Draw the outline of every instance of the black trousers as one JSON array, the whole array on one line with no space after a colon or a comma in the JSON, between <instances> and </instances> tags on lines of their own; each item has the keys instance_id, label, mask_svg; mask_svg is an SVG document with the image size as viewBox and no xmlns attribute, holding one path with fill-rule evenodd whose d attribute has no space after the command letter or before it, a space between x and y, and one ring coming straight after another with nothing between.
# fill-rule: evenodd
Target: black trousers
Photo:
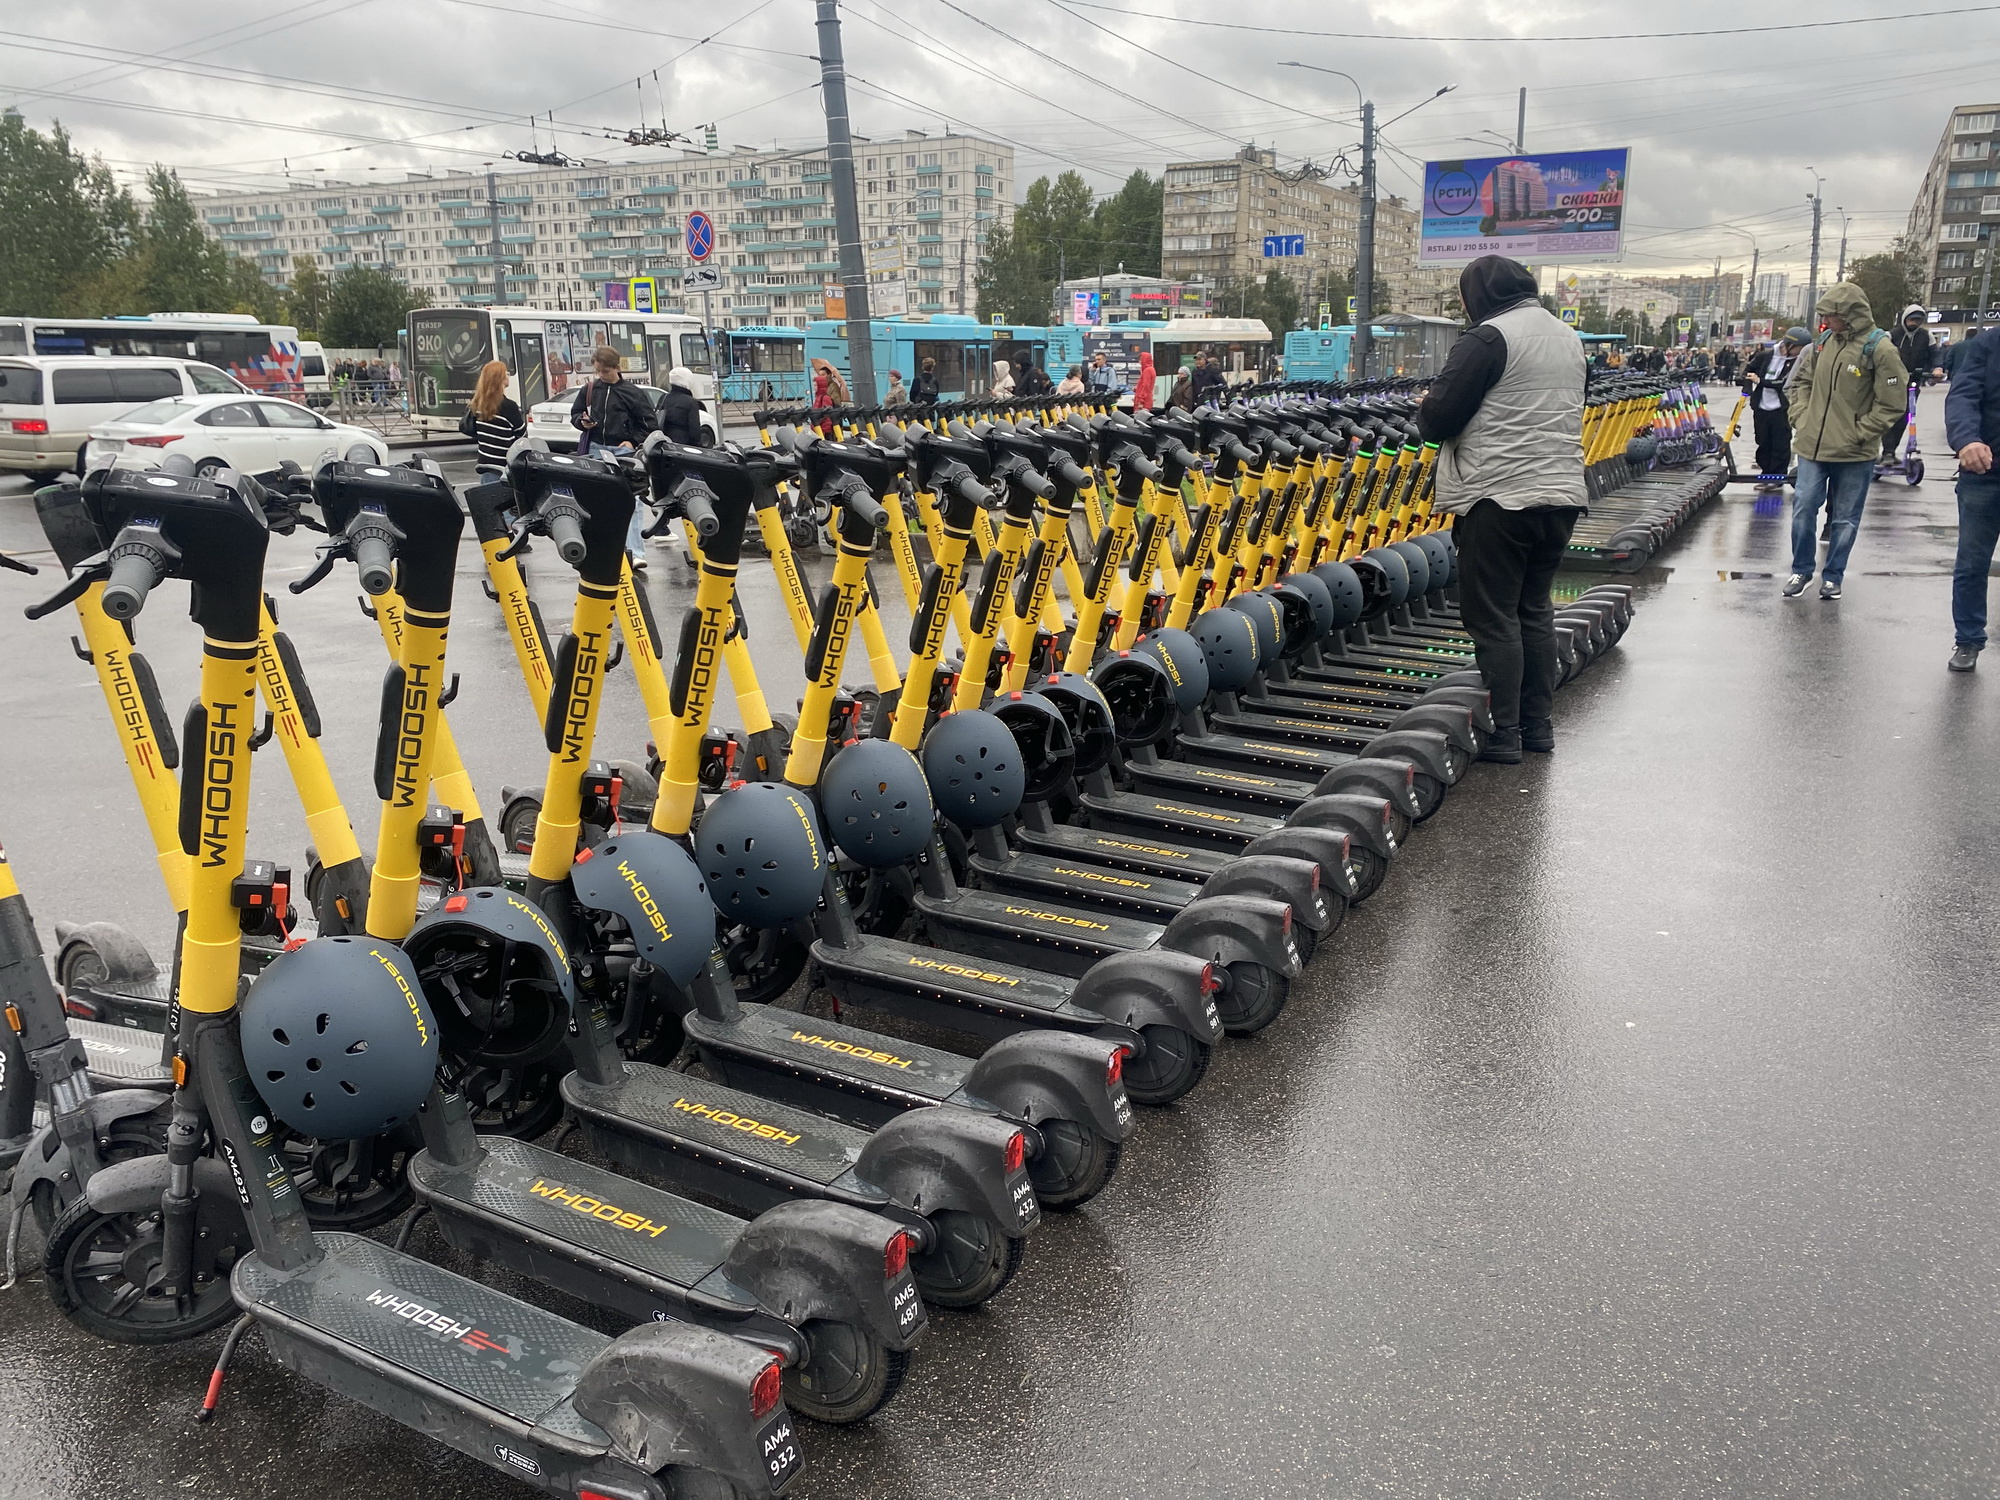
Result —
<instances>
[{"instance_id":1,"label":"black trousers","mask_svg":"<svg viewBox=\"0 0 2000 1500\"><path fill-rule=\"evenodd\" d=\"M1460 618L1475 643L1478 666L1488 685L1495 727L1503 730L1550 717L1558 666L1551 586L1580 511L1570 507L1509 510L1483 499L1455 521L1453 535L1459 551Z\"/></svg>"},{"instance_id":2,"label":"black trousers","mask_svg":"<svg viewBox=\"0 0 2000 1500\"><path fill-rule=\"evenodd\" d=\"M1755 435L1757 465L1760 475L1781 479L1789 468L1791 457L1791 432L1788 413L1783 407L1769 411L1753 407L1753 427Z\"/></svg>"}]
</instances>

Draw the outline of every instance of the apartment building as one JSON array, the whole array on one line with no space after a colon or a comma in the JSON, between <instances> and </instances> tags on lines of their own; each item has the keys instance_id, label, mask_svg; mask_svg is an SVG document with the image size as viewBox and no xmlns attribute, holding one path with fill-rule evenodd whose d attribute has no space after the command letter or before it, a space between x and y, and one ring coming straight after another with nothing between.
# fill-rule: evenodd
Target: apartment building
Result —
<instances>
[{"instance_id":1,"label":"apartment building","mask_svg":"<svg viewBox=\"0 0 2000 1500\"><path fill-rule=\"evenodd\" d=\"M1357 260L1361 203L1358 191L1311 178L1299 179L1278 169L1273 151L1248 146L1230 159L1169 164L1166 170L1163 200L1162 275L1170 281L1214 283L1233 278L1260 278L1273 266L1293 278L1308 301L1334 277L1349 277ZM1377 200L1375 273L1388 286L1391 308L1427 314L1441 313L1445 294L1455 288L1455 271L1418 265L1419 214L1397 197ZM1305 256L1265 259L1264 238L1271 235L1304 235Z\"/></svg>"},{"instance_id":2,"label":"apartment building","mask_svg":"<svg viewBox=\"0 0 2000 1500\"><path fill-rule=\"evenodd\" d=\"M1988 276L1989 260L2000 225L2000 103L1960 105L1953 109L1911 209L1906 234L1922 248L1927 278L1926 300L1946 324L1961 324L1977 319L1982 309L2000 305L2000 279Z\"/></svg>"},{"instance_id":3,"label":"apartment building","mask_svg":"<svg viewBox=\"0 0 2000 1500\"><path fill-rule=\"evenodd\" d=\"M663 306L677 305L687 213L705 211L717 226L715 249L706 264L723 272L723 288L710 298L718 326L802 325L823 313L823 288L839 274L830 172L824 146L797 150L739 148L618 164L418 176L383 184L326 183L278 192L217 194L198 201L208 232L234 253L252 260L273 285L286 285L297 257L309 258L328 276L354 265L395 274L426 305L490 304L498 300L566 311L599 307L604 282L659 277ZM863 240L898 237L915 251L905 275L911 312L962 312L974 307L974 273L988 232L1012 219L1013 148L977 137L910 130L897 140L855 140L856 172Z\"/></svg>"}]
</instances>

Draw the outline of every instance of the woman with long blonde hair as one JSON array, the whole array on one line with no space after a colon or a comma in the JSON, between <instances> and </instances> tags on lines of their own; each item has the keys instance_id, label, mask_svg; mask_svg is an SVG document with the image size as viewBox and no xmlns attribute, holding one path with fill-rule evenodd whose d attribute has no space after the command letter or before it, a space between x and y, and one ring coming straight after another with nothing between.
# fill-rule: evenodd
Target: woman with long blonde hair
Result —
<instances>
[{"instance_id":1,"label":"woman with long blonde hair","mask_svg":"<svg viewBox=\"0 0 2000 1500\"><path fill-rule=\"evenodd\" d=\"M468 410L460 425L460 431L477 442L476 473L483 479L498 478L504 472L509 448L526 433L526 423L518 404L505 394L509 371L503 362L491 359L481 369Z\"/></svg>"}]
</instances>

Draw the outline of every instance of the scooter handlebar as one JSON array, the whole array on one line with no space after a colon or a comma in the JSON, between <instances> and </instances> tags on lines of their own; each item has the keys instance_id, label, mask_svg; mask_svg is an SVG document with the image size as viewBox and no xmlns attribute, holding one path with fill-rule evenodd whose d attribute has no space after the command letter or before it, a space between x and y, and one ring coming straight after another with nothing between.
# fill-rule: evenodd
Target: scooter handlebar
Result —
<instances>
[{"instance_id":1,"label":"scooter handlebar","mask_svg":"<svg viewBox=\"0 0 2000 1500\"><path fill-rule=\"evenodd\" d=\"M566 509L550 515L548 523L548 534L564 562L574 567L582 564L587 555L588 549L583 533L580 518Z\"/></svg>"},{"instance_id":2,"label":"scooter handlebar","mask_svg":"<svg viewBox=\"0 0 2000 1500\"><path fill-rule=\"evenodd\" d=\"M714 494L705 485L690 484L683 487L677 496L686 521L702 539L717 535L721 523L714 510Z\"/></svg>"},{"instance_id":3,"label":"scooter handlebar","mask_svg":"<svg viewBox=\"0 0 2000 1500\"><path fill-rule=\"evenodd\" d=\"M373 598L389 591L393 587L395 554L392 541L385 535L370 533L358 537L354 543L354 556L363 590Z\"/></svg>"},{"instance_id":4,"label":"scooter handlebar","mask_svg":"<svg viewBox=\"0 0 2000 1500\"><path fill-rule=\"evenodd\" d=\"M111 562L110 573L101 597L102 606L108 616L118 620L129 620L141 613L151 589L164 577L161 561L143 551L132 550L115 557Z\"/></svg>"}]
</instances>

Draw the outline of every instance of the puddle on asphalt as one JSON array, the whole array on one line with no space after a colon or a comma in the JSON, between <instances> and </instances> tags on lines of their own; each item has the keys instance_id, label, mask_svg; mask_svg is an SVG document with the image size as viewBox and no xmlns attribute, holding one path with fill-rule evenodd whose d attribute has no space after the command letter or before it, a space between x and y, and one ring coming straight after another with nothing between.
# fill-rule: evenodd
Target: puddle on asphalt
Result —
<instances>
[{"instance_id":1,"label":"puddle on asphalt","mask_svg":"<svg viewBox=\"0 0 2000 1500\"><path fill-rule=\"evenodd\" d=\"M1717 575L1720 581L1746 580L1770 580L1780 575L1772 572L1720 570Z\"/></svg>"}]
</instances>

